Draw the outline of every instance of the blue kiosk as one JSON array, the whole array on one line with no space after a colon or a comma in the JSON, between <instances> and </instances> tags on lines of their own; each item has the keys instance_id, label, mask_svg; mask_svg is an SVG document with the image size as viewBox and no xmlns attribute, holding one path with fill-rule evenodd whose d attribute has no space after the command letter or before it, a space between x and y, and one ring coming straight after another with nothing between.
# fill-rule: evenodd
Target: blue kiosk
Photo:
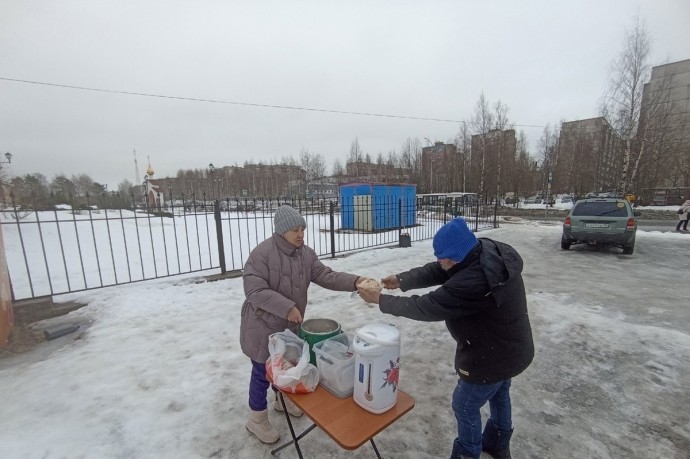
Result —
<instances>
[{"instance_id":1,"label":"blue kiosk","mask_svg":"<svg viewBox=\"0 0 690 459\"><path fill-rule=\"evenodd\" d=\"M416 184L364 183L348 183L340 185L341 207L341 228L346 229L375 232L408 227L416 225Z\"/></svg>"}]
</instances>

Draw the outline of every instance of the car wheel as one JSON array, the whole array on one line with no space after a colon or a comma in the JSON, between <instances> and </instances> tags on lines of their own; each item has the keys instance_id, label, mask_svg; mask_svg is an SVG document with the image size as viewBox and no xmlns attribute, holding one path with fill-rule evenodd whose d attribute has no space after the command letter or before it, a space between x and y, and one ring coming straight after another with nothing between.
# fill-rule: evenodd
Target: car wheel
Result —
<instances>
[{"instance_id":1,"label":"car wheel","mask_svg":"<svg viewBox=\"0 0 690 459\"><path fill-rule=\"evenodd\" d=\"M633 254L634 250L635 243L635 239L633 237L633 240L628 244L624 246L623 247L623 254L624 254L628 255Z\"/></svg>"},{"instance_id":2,"label":"car wheel","mask_svg":"<svg viewBox=\"0 0 690 459\"><path fill-rule=\"evenodd\" d=\"M561 248L564 250L569 250L571 245L571 242L567 241L566 239L562 238L561 243Z\"/></svg>"}]
</instances>

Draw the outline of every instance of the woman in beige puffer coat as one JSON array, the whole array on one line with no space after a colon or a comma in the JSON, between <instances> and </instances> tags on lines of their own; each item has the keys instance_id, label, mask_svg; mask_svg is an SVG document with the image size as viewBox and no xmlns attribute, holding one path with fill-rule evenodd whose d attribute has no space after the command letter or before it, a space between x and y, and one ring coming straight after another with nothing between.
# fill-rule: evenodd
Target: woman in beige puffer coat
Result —
<instances>
[{"instance_id":1,"label":"woman in beige puffer coat","mask_svg":"<svg viewBox=\"0 0 690 459\"><path fill-rule=\"evenodd\" d=\"M683 213L679 213L679 221L676 228L676 231L681 231L681 225L683 225L682 231L687 231L688 222L690 218L690 198L683 203L683 204L679 210L683 210Z\"/></svg>"},{"instance_id":2,"label":"woman in beige puffer coat","mask_svg":"<svg viewBox=\"0 0 690 459\"><path fill-rule=\"evenodd\" d=\"M241 315L240 342L242 350L252 361L252 369L249 391L250 418L245 427L264 443L274 443L280 438L279 432L269 423L267 412L267 395L269 383L266 377L265 363L269 356L268 339L271 334L289 329L296 333L304 317L307 303L307 292L311 281L330 290L351 292L356 290L360 275L335 272L320 261L313 249L304 244L304 233L306 222L299 212L290 206L284 205L277 209L274 219L275 233L252 250L244 267L243 279L246 298L242 306ZM289 413L298 417L303 413L285 397ZM282 405L275 399L274 408L279 411L283 411Z\"/></svg>"}]
</instances>

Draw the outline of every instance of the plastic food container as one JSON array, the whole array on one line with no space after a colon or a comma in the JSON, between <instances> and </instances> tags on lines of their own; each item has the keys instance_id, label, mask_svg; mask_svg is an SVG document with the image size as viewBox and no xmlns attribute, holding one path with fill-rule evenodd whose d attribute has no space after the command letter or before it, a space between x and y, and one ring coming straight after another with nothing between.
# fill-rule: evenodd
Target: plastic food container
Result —
<instances>
[{"instance_id":1,"label":"plastic food container","mask_svg":"<svg viewBox=\"0 0 690 459\"><path fill-rule=\"evenodd\" d=\"M345 398L352 395L354 387L355 360L352 348L354 335L351 333L342 333L314 344L313 349L316 356L316 363L320 376L319 383L336 397Z\"/></svg>"}]
</instances>

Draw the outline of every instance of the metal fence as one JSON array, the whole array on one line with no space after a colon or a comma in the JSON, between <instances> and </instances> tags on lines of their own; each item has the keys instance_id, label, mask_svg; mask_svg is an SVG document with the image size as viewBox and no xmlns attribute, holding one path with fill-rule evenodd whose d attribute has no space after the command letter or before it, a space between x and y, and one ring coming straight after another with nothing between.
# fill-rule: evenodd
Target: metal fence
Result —
<instances>
[{"instance_id":1,"label":"metal fence","mask_svg":"<svg viewBox=\"0 0 690 459\"><path fill-rule=\"evenodd\" d=\"M288 204L297 209L306 219L305 241L321 258L364 249L430 239L442 225L455 216L463 215L474 230L496 226L496 207L462 203L447 197L432 201L377 200L366 203L343 203L326 199L297 199L275 198L252 199L230 198L218 201L183 199L167 201L180 204L159 208L97 209L87 205L81 211L64 205L49 211L19 209L14 201L10 209L0 210L13 300L17 300L75 292L184 274L214 270L218 273L241 270L251 250L273 233L273 215L279 205Z\"/></svg>"}]
</instances>

